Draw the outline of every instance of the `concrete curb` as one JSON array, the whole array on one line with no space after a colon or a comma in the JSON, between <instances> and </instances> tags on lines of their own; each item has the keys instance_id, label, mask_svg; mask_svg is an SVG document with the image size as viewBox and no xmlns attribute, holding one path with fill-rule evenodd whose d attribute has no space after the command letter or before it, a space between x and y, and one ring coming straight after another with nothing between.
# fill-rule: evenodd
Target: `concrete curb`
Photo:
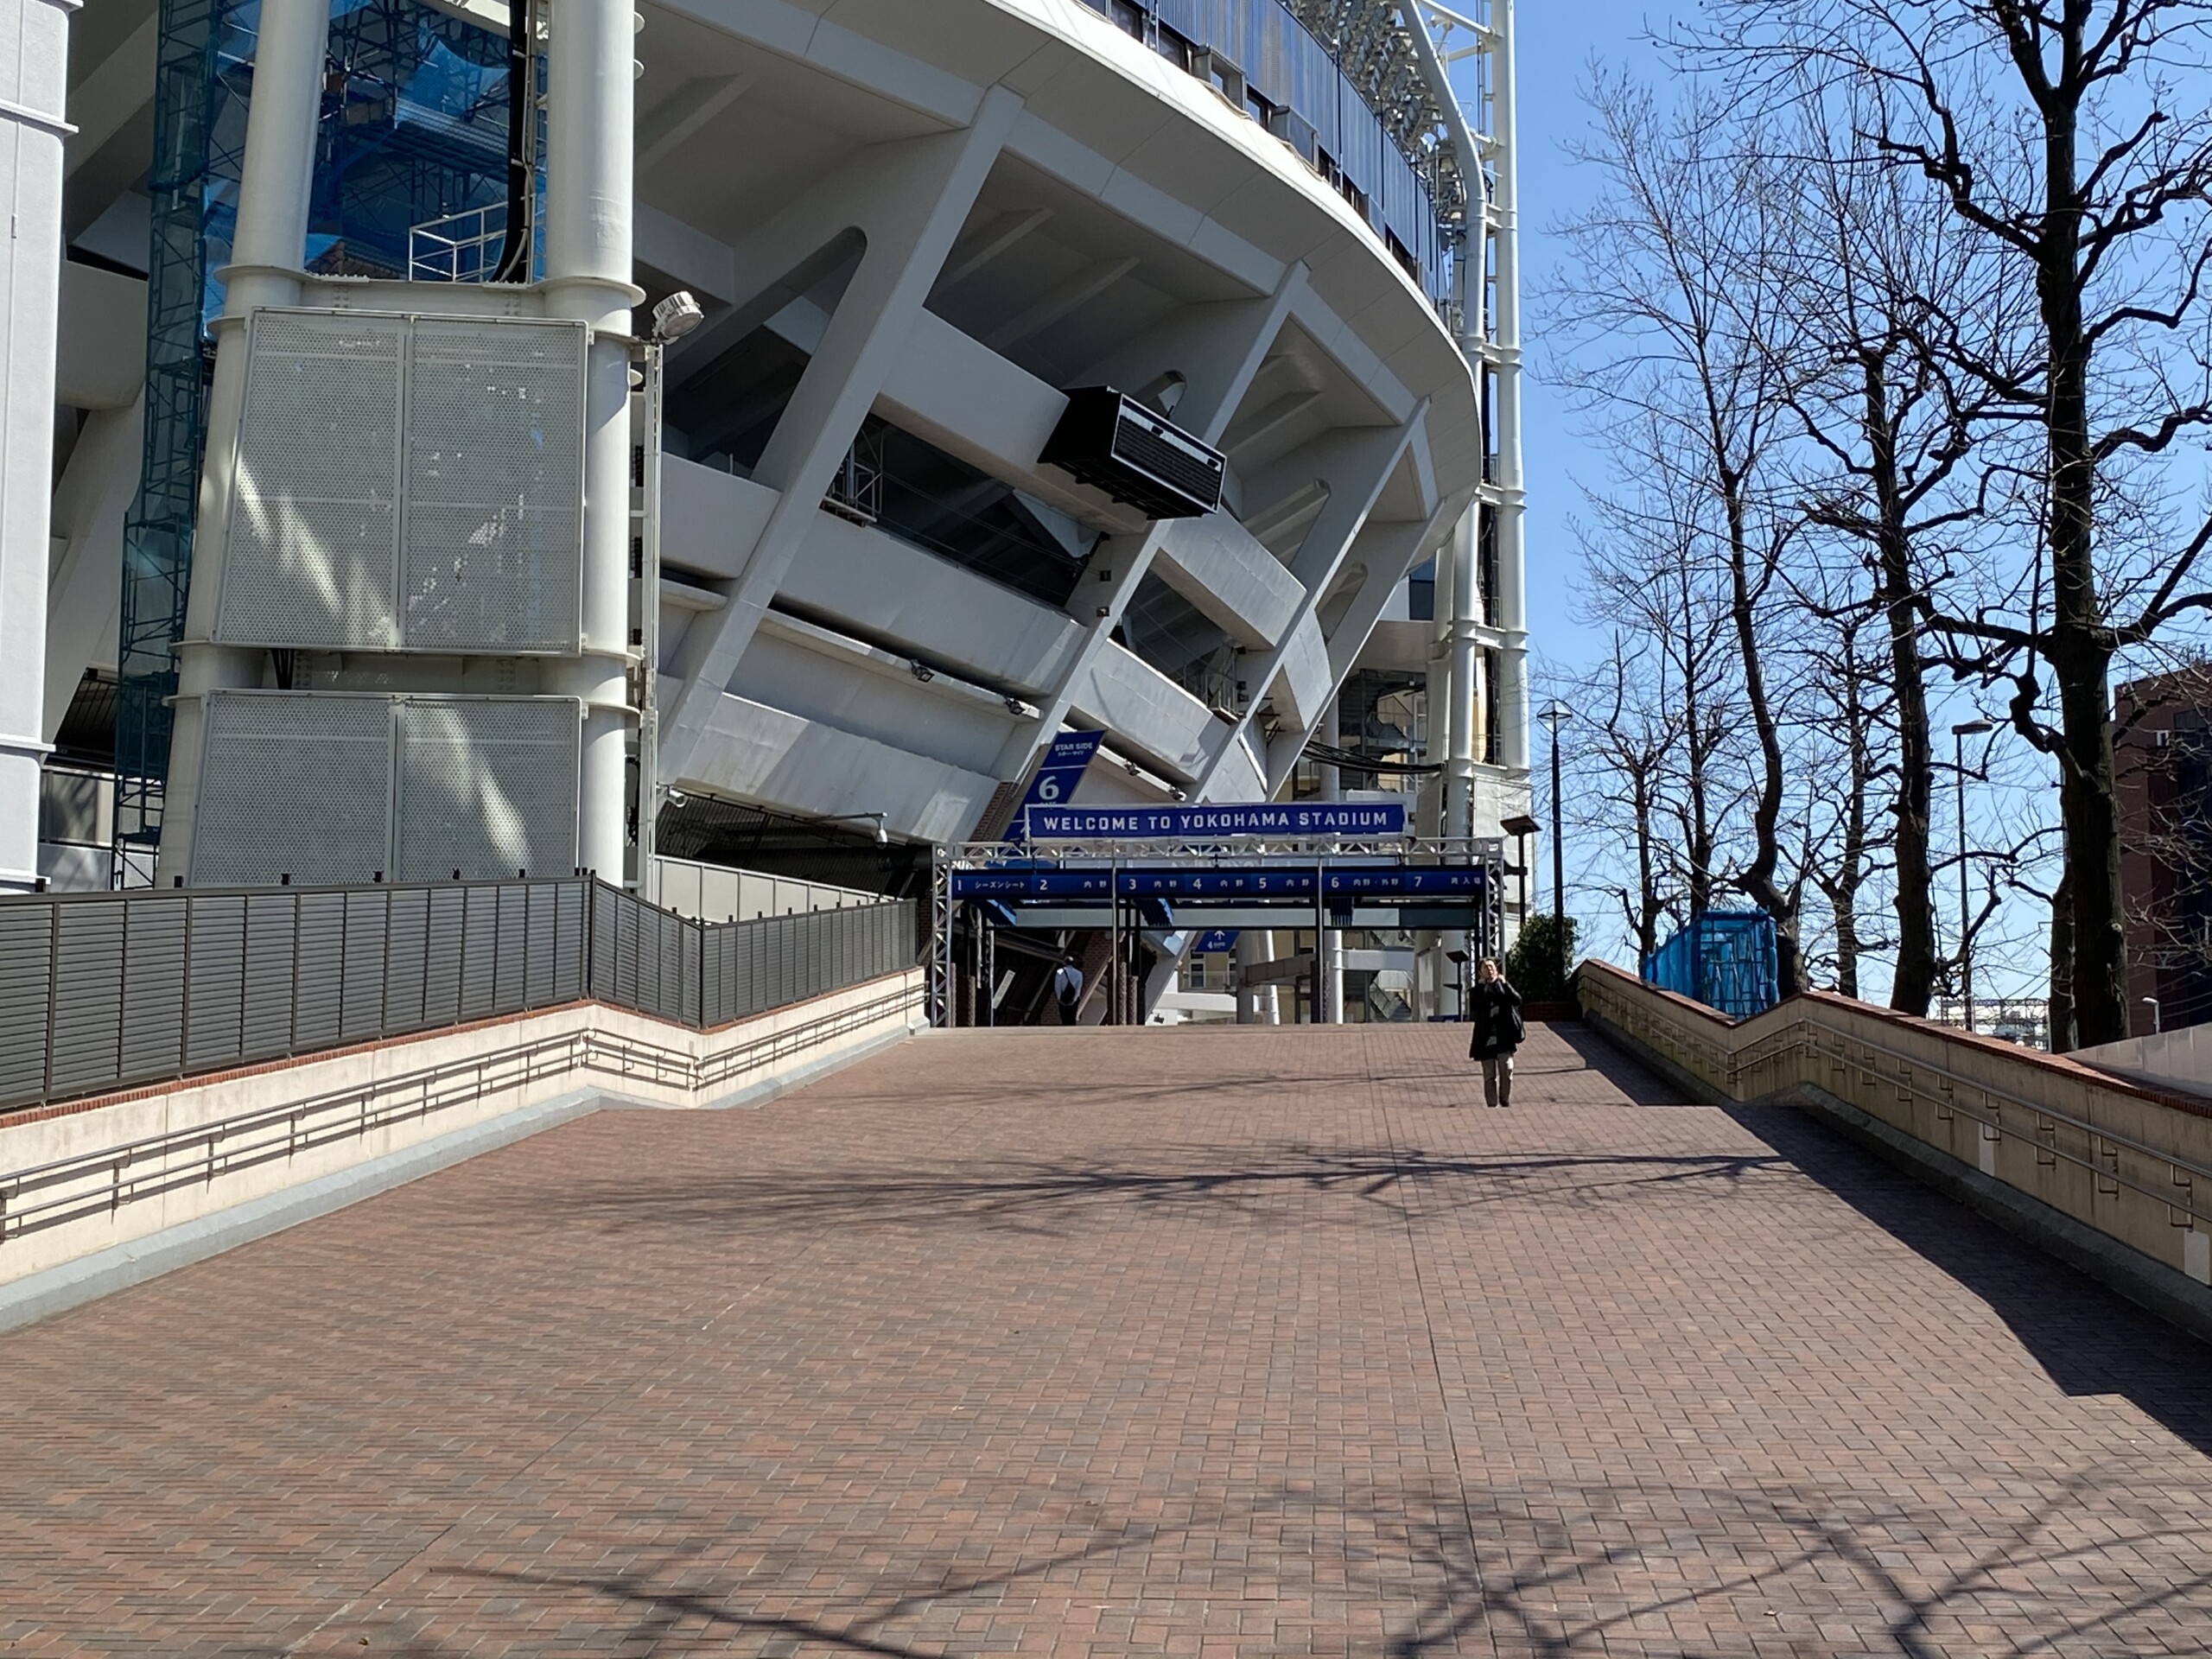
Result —
<instances>
[{"instance_id":1,"label":"concrete curb","mask_svg":"<svg viewBox=\"0 0 2212 1659\"><path fill-rule=\"evenodd\" d=\"M304 1184L67 1262L0 1287L0 1332L13 1330L339 1210L599 1109L598 1090L575 1090Z\"/></svg>"},{"instance_id":2,"label":"concrete curb","mask_svg":"<svg viewBox=\"0 0 2212 1659\"><path fill-rule=\"evenodd\" d=\"M1610 1042L1696 1098L1718 1107L1772 1106L1799 1110L1891 1165L2202 1341L2212 1344L2212 1293L2180 1272L2088 1226L2043 1201L1894 1128L1826 1091L1803 1084L1758 1100L1737 1102L1605 1020L1591 1015L1589 1024Z\"/></svg>"},{"instance_id":3,"label":"concrete curb","mask_svg":"<svg viewBox=\"0 0 2212 1659\"><path fill-rule=\"evenodd\" d=\"M699 1107L666 1107L597 1088L579 1089L301 1185L0 1285L0 1333L12 1331L369 1198L475 1157L603 1109L713 1110L757 1107L910 1039L917 1028L908 1023L860 1045L830 1053L789 1074L760 1081Z\"/></svg>"}]
</instances>

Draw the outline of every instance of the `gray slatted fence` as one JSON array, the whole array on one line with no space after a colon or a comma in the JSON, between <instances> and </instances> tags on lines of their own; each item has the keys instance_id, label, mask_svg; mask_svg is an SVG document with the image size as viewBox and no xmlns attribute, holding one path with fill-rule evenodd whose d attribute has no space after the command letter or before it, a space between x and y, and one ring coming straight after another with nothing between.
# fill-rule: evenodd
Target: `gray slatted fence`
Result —
<instances>
[{"instance_id":1,"label":"gray slatted fence","mask_svg":"<svg viewBox=\"0 0 2212 1659\"><path fill-rule=\"evenodd\" d=\"M592 998L699 1030L712 1028L913 966L914 909L908 900L717 925L690 921L587 878L511 882L209 892L159 891L11 898L0 901L0 1111L203 1073Z\"/></svg>"}]
</instances>

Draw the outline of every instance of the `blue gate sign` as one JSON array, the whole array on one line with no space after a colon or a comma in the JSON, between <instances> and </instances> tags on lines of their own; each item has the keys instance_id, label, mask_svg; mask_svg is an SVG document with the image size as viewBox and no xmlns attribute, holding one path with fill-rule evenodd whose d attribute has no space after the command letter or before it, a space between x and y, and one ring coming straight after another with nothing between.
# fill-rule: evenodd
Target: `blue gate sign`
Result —
<instances>
[{"instance_id":1,"label":"blue gate sign","mask_svg":"<svg viewBox=\"0 0 2212 1659\"><path fill-rule=\"evenodd\" d=\"M1192 948L1194 954L1222 954L1234 950L1239 934L1239 930L1217 929L1207 932L1201 936Z\"/></svg>"},{"instance_id":2,"label":"blue gate sign","mask_svg":"<svg viewBox=\"0 0 2212 1659\"><path fill-rule=\"evenodd\" d=\"M1025 807L1067 804L1105 735L1103 730L1064 733L1053 740L1020 804Z\"/></svg>"},{"instance_id":3,"label":"blue gate sign","mask_svg":"<svg viewBox=\"0 0 2212 1659\"><path fill-rule=\"evenodd\" d=\"M1028 805L1024 810L1029 838L1045 841L1090 840L1204 842L1237 839L1373 839L1404 836L1407 810L1402 802L1302 803L1160 806L1156 807Z\"/></svg>"},{"instance_id":4,"label":"blue gate sign","mask_svg":"<svg viewBox=\"0 0 2212 1659\"><path fill-rule=\"evenodd\" d=\"M1104 734L1103 731L1065 732L1052 740L1009 825L1006 839L1015 843L1025 840L1027 813L1035 806L1065 805L1073 796L1089 765L1101 746Z\"/></svg>"}]
</instances>

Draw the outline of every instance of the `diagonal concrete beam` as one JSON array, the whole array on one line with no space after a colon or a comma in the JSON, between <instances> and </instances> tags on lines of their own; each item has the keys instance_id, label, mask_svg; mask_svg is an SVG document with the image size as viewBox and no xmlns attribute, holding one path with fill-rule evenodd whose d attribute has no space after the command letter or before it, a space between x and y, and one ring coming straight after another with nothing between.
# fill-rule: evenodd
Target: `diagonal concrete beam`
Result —
<instances>
[{"instance_id":1,"label":"diagonal concrete beam","mask_svg":"<svg viewBox=\"0 0 2212 1659\"><path fill-rule=\"evenodd\" d=\"M1170 368L1185 376L1185 393L1177 410L1177 423L1210 443L1217 442L1238 409L1300 297L1307 292L1305 266L1291 264L1269 295L1249 300L1190 308L1204 317L1176 317L1095 366L1098 372L1143 370L1145 379ZM1067 607L1071 616L1089 630L1083 646L1052 696L1042 704L1039 721L1011 735L997 771L1002 780L1020 777L1038 752L1055 737L1071 709L1071 690L1084 683L1158 551L1163 530L1156 524L1142 533L1108 537L1098 544Z\"/></svg>"},{"instance_id":2,"label":"diagonal concrete beam","mask_svg":"<svg viewBox=\"0 0 2212 1659\"><path fill-rule=\"evenodd\" d=\"M679 671L686 683L664 719L659 749L663 778L686 776L740 660L818 513L824 493L898 359L905 340L1005 142L1021 103L1013 93L995 89L967 130L872 149L865 194L855 190L817 223L832 237L849 226L866 237L865 250L822 340L753 473L755 480L780 496L732 590L728 608L688 638ZM766 251L749 241L740 251L740 273L770 269Z\"/></svg>"},{"instance_id":3,"label":"diagonal concrete beam","mask_svg":"<svg viewBox=\"0 0 2212 1659\"><path fill-rule=\"evenodd\" d=\"M1411 446L1422 441L1427 405L1424 400L1403 423L1394 428L1358 429L1330 434L1290 457L1277 470L1280 482L1318 477L1328 486L1329 497L1289 565L1306 592L1290 630L1243 677L1252 694L1234 730L1225 734L1200 785L1202 799L1224 765L1243 747L1258 747L1258 713L1272 685L1296 652L1309 651L1315 644L1310 628L1382 494ZM1287 773L1278 771L1271 753L1267 780L1270 795ZM1307 709L1300 708L1294 720L1302 723ZM1300 700L1310 705L1314 700L1309 694Z\"/></svg>"},{"instance_id":4,"label":"diagonal concrete beam","mask_svg":"<svg viewBox=\"0 0 2212 1659\"><path fill-rule=\"evenodd\" d=\"M741 97L755 83L753 75L740 74L717 77L700 77L686 81L671 97L639 118L634 167L641 175L671 156Z\"/></svg>"}]
</instances>

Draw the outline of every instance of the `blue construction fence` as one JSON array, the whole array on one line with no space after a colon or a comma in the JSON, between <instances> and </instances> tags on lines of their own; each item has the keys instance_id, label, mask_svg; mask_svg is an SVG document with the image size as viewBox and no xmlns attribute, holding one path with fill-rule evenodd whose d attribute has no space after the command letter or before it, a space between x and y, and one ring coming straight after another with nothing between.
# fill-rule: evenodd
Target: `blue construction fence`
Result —
<instances>
[{"instance_id":1,"label":"blue construction fence","mask_svg":"<svg viewBox=\"0 0 2212 1659\"><path fill-rule=\"evenodd\" d=\"M1641 975L1646 982L1709 1006L1733 1019L1747 1019L1779 1001L1777 934L1773 918L1763 912L1709 912L1701 914L1644 959Z\"/></svg>"}]
</instances>

